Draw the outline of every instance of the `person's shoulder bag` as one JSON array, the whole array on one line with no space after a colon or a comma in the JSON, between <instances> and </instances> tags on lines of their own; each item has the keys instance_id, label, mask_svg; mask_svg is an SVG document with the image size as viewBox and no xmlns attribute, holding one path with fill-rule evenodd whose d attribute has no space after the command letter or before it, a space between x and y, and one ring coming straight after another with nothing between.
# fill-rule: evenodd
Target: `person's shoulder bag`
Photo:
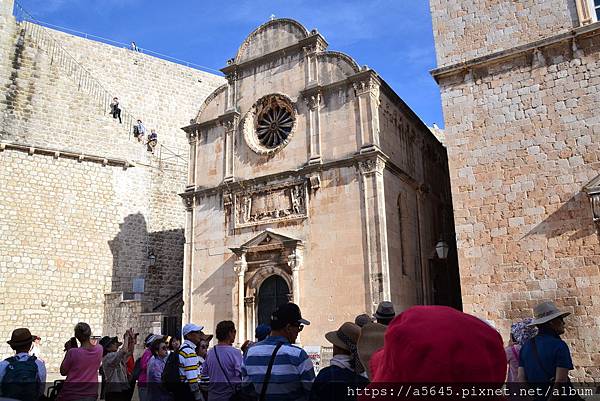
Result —
<instances>
[{"instance_id":1,"label":"person's shoulder bag","mask_svg":"<svg viewBox=\"0 0 600 401\"><path fill-rule=\"evenodd\" d=\"M270 380L272 369L277 352L284 343L279 342L276 346L271 356L265 376L261 391L260 396L257 395L252 386L252 389L245 388L240 386L240 387L233 386L229 379L229 378L220 361L217 350L217 346L213 347L218 364L226 379L229 386L235 391L230 398L230 401L263 401L266 395L266 391Z\"/></svg>"}]
</instances>

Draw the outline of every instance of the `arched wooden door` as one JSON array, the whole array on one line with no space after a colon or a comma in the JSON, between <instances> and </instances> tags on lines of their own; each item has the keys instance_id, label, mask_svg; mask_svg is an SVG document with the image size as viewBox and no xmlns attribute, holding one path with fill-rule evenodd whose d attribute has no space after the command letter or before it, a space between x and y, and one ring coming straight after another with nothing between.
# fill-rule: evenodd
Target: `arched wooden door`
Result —
<instances>
[{"instance_id":1,"label":"arched wooden door","mask_svg":"<svg viewBox=\"0 0 600 401\"><path fill-rule=\"evenodd\" d=\"M269 324L271 315L276 309L280 305L288 302L289 288L287 284L283 278L277 275L274 275L267 278L260 286L258 294L258 324Z\"/></svg>"}]
</instances>

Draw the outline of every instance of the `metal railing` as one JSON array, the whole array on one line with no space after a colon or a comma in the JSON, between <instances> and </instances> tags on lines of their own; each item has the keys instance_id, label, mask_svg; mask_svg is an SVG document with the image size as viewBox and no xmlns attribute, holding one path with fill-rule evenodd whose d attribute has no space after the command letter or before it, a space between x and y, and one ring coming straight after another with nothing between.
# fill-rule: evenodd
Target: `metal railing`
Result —
<instances>
[{"instance_id":1,"label":"metal railing","mask_svg":"<svg viewBox=\"0 0 600 401\"><path fill-rule=\"evenodd\" d=\"M160 143L158 143L157 147L157 151L155 154L159 160L159 165L163 165L167 163L172 165L186 167L187 167L188 159L181 154L176 153L176 152Z\"/></svg>"},{"instance_id":2,"label":"metal railing","mask_svg":"<svg viewBox=\"0 0 600 401\"><path fill-rule=\"evenodd\" d=\"M65 49L59 43L42 25L17 2L15 2L14 11L14 15L22 30L37 47L48 54L50 58L50 63L60 66L67 75L73 78L78 86L78 90L88 94L102 109L102 113L109 115L110 104L114 96L82 65ZM130 138L131 137L136 120L125 108L121 107L122 128L126 130Z\"/></svg>"},{"instance_id":3,"label":"metal railing","mask_svg":"<svg viewBox=\"0 0 600 401\"><path fill-rule=\"evenodd\" d=\"M62 32L103 43L116 47L127 49L133 52L145 54L161 59L192 68L223 76L223 74L220 70L187 61L148 49L139 47L132 49L132 45L110 39L100 36L91 34L65 27L42 21L36 20L35 23L45 27L51 28Z\"/></svg>"}]
</instances>

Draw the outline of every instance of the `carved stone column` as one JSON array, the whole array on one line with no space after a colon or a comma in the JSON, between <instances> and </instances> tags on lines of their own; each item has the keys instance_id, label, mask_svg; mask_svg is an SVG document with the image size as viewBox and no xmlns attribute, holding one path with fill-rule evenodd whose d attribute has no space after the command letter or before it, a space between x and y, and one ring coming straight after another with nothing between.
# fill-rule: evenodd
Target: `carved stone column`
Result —
<instances>
[{"instance_id":1,"label":"carved stone column","mask_svg":"<svg viewBox=\"0 0 600 401\"><path fill-rule=\"evenodd\" d=\"M238 277L238 324L237 323L238 340L239 344L243 344L246 339L245 305L245 273L247 270L246 251L242 251L241 255L240 255L238 260L234 264L234 270Z\"/></svg>"},{"instance_id":2,"label":"carved stone column","mask_svg":"<svg viewBox=\"0 0 600 401\"><path fill-rule=\"evenodd\" d=\"M358 114L360 131L361 145L360 152L366 152L371 151L375 148L380 147L379 134L379 116L378 112L380 91L379 84L371 75L363 80L352 83L355 90L356 100L358 103Z\"/></svg>"},{"instance_id":3,"label":"carved stone column","mask_svg":"<svg viewBox=\"0 0 600 401\"><path fill-rule=\"evenodd\" d=\"M255 319L255 296L246 296L245 299L246 321L246 339L254 339L254 333L256 328Z\"/></svg>"},{"instance_id":4,"label":"carved stone column","mask_svg":"<svg viewBox=\"0 0 600 401\"><path fill-rule=\"evenodd\" d=\"M320 164L322 160L321 157L320 121L320 108L322 100L322 95L318 90L311 93L305 94L305 98L308 108L309 115L307 121L307 125L309 140L309 158L308 165L316 164Z\"/></svg>"},{"instance_id":5,"label":"carved stone column","mask_svg":"<svg viewBox=\"0 0 600 401\"><path fill-rule=\"evenodd\" d=\"M183 202L186 209L185 245L184 249L183 294L184 309L182 319L184 324L191 322L193 306L192 298L194 250L194 213L195 195L192 193L186 193L183 197Z\"/></svg>"},{"instance_id":6,"label":"carved stone column","mask_svg":"<svg viewBox=\"0 0 600 401\"><path fill-rule=\"evenodd\" d=\"M385 166L385 160L379 156L359 162L359 169L361 178L362 202L361 206L364 210L364 231L367 247L367 264L369 280L369 296L371 303L367 308L374 312L378 303L384 300L391 300L387 235L387 226L385 208L385 198L383 180L383 173Z\"/></svg>"},{"instance_id":7,"label":"carved stone column","mask_svg":"<svg viewBox=\"0 0 600 401\"><path fill-rule=\"evenodd\" d=\"M297 246L293 251L288 257L288 265L291 269L292 273L292 302L299 306L301 310L300 285L300 280L299 273L302 266L303 259L302 256L302 247ZM297 336L296 344L301 344L301 333Z\"/></svg>"},{"instance_id":8,"label":"carved stone column","mask_svg":"<svg viewBox=\"0 0 600 401\"><path fill-rule=\"evenodd\" d=\"M235 135L239 122L239 113L233 111L227 113L220 118L220 122L224 129L224 173L223 182L232 182L234 179L234 149Z\"/></svg>"},{"instance_id":9,"label":"carved stone column","mask_svg":"<svg viewBox=\"0 0 600 401\"><path fill-rule=\"evenodd\" d=\"M300 306L300 284L299 273L302 266L303 259L302 254L302 249L298 245L294 250L288 257L288 265L291 269L292 273L292 287L293 302L299 306Z\"/></svg>"}]
</instances>

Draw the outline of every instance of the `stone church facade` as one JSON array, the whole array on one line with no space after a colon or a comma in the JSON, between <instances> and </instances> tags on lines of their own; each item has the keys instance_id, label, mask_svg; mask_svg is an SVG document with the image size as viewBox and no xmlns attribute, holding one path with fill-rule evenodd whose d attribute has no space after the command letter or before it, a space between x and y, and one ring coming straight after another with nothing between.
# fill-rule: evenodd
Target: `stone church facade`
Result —
<instances>
[{"instance_id":1,"label":"stone church facade","mask_svg":"<svg viewBox=\"0 0 600 401\"><path fill-rule=\"evenodd\" d=\"M185 127L190 145L188 185L182 196L187 209L186 237L183 284L184 321L193 321L213 328L219 320L232 319L238 327L238 342L253 338L256 325L267 321L275 305L290 300L300 305L304 316L313 323L301 333L302 345L326 345L323 334L362 313L372 313L381 300L391 300L399 311L419 303L438 303L461 307L455 249L443 262L435 256L435 245L441 237L452 243L453 223L446 151L425 125L373 69L359 67L349 55L327 50L328 42L315 30L311 31L290 19L276 19L263 24L248 36L223 71L228 82L215 90L203 103L191 125Z\"/></svg>"},{"instance_id":2,"label":"stone church facade","mask_svg":"<svg viewBox=\"0 0 600 401\"><path fill-rule=\"evenodd\" d=\"M577 378L600 378L600 274L599 270L600 172L600 121L597 110L600 94L600 11L593 1L581 0L509 1L462 1L430 0L437 54L438 68L431 72L441 89L451 176L464 308L495 323L506 339L512 322L532 315L532 308L542 300L552 300L561 308L571 312L564 337L571 349Z\"/></svg>"}]
</instances>

